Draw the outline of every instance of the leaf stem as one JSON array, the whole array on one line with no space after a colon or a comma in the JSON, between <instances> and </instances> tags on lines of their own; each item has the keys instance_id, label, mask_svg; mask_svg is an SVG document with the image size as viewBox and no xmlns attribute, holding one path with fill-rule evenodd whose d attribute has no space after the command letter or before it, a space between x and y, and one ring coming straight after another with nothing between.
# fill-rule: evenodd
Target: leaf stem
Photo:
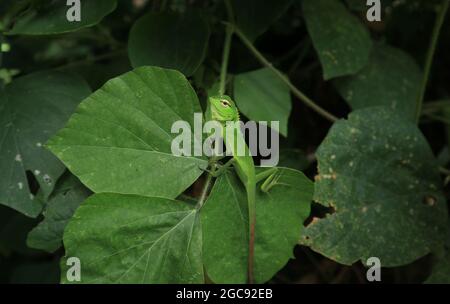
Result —
<instances>
[{"instance_id":1,"label":"leaf stem","mask_svg":"<svg viewBox=\"0 0 450 304\"><path fill-rule=\"evenodd\" d=\"M437 15L431 39L426 58L425 66L424 70L424 74L420 89L418 98L416 104L416 110L415 114L416 120L418 123L421 114L423 102L425 96L427 85L429 80L430 72L432 65L440 33L449 5L450 1L448 0L443 0L438 15Z\"/></svg>"},{"instance_id":2,"label":"leaf stem","mask_svg":"<svg viewBox=\"0 0 450 304\"><path fill-rule=\"evenodd\" d=\"M217 168L216 163L218 159L214 156L209 160L211 170L212 171L208 172L206 180L204 185L198 202L196 207L197 209L201 209L206 199L214 177L214 172L216 172Z\"/></svg>"},{"instance_id":3,"label":"leaf stem","mask_svg":"<svg viewBox=\"0 0 450 304\"><path fill-rule=\"evenodd\" d=\"M201 209L207 197L211 183L212 185L213 176L210 172L209 174L208 172L206 180L204 185L198 202L196 207L197 209Z\"/></svg>"},{"instance_id":4,"label":"leaf stem","mask_svg":"<svg viewBox=\"0 0 450 304\"><path fill-rule=\"evenodd\" d=\"M223 55L220 74L220 79L219 94L222 95L225 93L226 80L227 76L227 70L228 66L229 56L231 45L232 36L234 31L233 32L233 27L231 24L227 24L226 27L226 32L224 46Z\"/></svg>"},{"instance_id":5,"label":"leaf stem","mask_svg":"<svg viewBox=\"0 0 450 304\"><path fill-rule=\"evenodd\" d=\"M253 45L250 41L241 30L235 27L235 31L237 35L248 49L252 52L255 57L259 60L261 64L273 71L273 73L279 77L289 88L295 96L299 98L304 104L328 120L334 122L339 119L321 107L303 93L293 85L287 77L280 71L274 67L272 63L267 60Z\"/></svg>"},{"instance_id":6,"label":"leaf stem","mask_svg":"<svg viewBox=\"0 0 450 304\"><path fill-rule=\"evenodd\" d=\"M226 81L227 75L227 71L231 46L232 37L234 30L234 16L231 5L229 0L225 0L227 10L228 20L229 21L226 25L226 29L224 45L220 75L219 94L222 95L225 93Z\"/></svg>"},{"instance_id":7,"label":"leaf stem","mask_svg":"<svg viewBox=\"0 0 450 304\"><path fill-rule=\"evenodd\" d=\"M426 110L443 110L441 109L450 107L450 99L446 100L444 99L442 100L432 101L424 103L423 108L424 112Z\"/></svg>"}]
</instances>

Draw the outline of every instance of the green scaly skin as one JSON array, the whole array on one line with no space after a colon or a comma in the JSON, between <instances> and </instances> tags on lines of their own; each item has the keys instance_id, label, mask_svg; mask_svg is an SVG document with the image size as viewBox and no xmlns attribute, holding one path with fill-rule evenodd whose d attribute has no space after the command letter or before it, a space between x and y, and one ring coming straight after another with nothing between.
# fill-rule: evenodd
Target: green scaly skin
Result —
<instances>
[{"instance_id":1,"label":"green scaly skin","mask_svg":"<svg viewBox=\"0 0 450 304\"><path fill-rule=\"evenodd\" d=\"M233 165L239 178L245 187L247 195L249 222L249 244L248 267L248 282L253 283L254 250L255 236L256 212L256 185L259 180L267 179L261 187L262 191L267 192L273 184L274 178L275 168L267 170L260 174L256 175L253 159L245 142L245 139L240 129L238 123L233 129L234 135L229 133L225 132L226 121L239 122L240 118L238 109L235 104L229 96L223 95L210 97L206 117L207 120L214 120L220 123L222 127L222 136L227 148L231 150L233 157L229 164L225 164L224 168L231 164ZM237 153L238 147L243 147L245 152L242 156ZM232 140L234 140L235 145L231 145Z\"/></svg>"}]
</instances>

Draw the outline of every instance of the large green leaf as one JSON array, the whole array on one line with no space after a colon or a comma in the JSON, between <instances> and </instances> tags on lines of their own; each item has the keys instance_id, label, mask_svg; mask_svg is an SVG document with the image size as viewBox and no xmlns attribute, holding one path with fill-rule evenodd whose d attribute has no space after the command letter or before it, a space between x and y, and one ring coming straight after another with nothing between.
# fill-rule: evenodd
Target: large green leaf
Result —
<instances>
[{"instance_id":1,"label":"large green leaf","mask_svg":"<svg viewBox=\"0 0 450 304\"><path fill-rule=\"evenodd\" d=\"M354 74L360 70L367 64L372 43L368 31L356 17L350 13L340 1L332 0L302 0L304 16L308 30L322 65L325 80L340 76Z\"/></svg>"},{"instance_id":2,"label":"large green leaf","mask_svg":"<svg viewBox=\"0 0 450 304\"><path fill-rule=\"evenodd\" d=\"M409 263L429 253L436 246L442 243L446 233L447 213L446 201L441 190L441 182L434 156L426 140L414 123L408 121L386 107L373 107L352 112L347 120L337 121L317 151L319 174L316 178L314 199L325 206L334 208L334 212L321 219L315 219L303 232L301 241L316 251L338 262L349 265L359 260L365 262L368 257L379 257L383 267L397 266Z\"/></svg>"},{"instance_id":3,"label":"large green leaf","mask_svg":"<svg viewBox=\"0 0 450 304\"><path fill-rule=\"evenodd\" d=\"M140 18L133 26L130 32L128 48L130 61L133 67L139 67L145 65L152 65L167 68L177 69L187 76L191 76L203 61L205 55L210 33L208 25L201 14L197 12L188 12L184 14L174 13L163 12L159 13L150 13Z\"/></svg>"},{"instance_id":4,"label":"large green leaf","mask_svg":"<svg viewBox=\"0 0 450 304\"><path fill-rule=\"evenodd\" d=\"M90 89L84 81L77 77L59 72L37 72L17 79L0 92L0 123L2 127L0 137L0 203L15 209L32 218L40 213L42 207L29 192L26 171L33 173L39 184L45 198L50 194L58 177L63 173L64 167L52 154L44 149L43 145L58 129L62 127L74 110L78 103L90 93Z\"/></svg>"},{"instance_id":5,"label":"large green leaf","mask_svg":"<svg viewBox=\"0 0 450 304\"><path fill-rule=\"evenodd\" d=\"M37 225L28 235L27 242L28 247L44 250L49 252L53 252L61 247L64 229L77 208L91 193L91 192L82 185L77 178L70 174L66 174L61 177L54 191L46 204L44 212L43 211L44 220Z\"/></svg>"},{"instance_id":6,"label":"large green leaf","mask_svg":"<svg viewBox=\"0 0 450 304\"><path fill-rule=\"evenodd\" d=\"M240 0L231 0L231 4L235 15L237 25L246 35L251 40L253 40L266 31L272 23L281 17L281 16L293 2L292 0L267 0L263 1L255 0L248 0L244 1Z\"/></svg>"},{"instance_id":7,"label":"large green leaf","mask_svg":"<svg viewBox=\"0 0 450 304\"><path fill-rule=\"evenodd\" d=\"M24 14L20 15L13 27L8 33L9 34L43 35L56 34L75 31L81 28L89 27L98 23L107 15L115 9L117 4L117 0L80 0L80 21L69 22L67 18L67 11L73 6L67 6L66 1L58 0L53 0L49 1L35 1L35 5L27 10Z\"/></svg>"},{"instance_id":8,"label":"large green leaf","mask_svg":"<svg viewBox=\"0 0 450 304\"><path fill-rule=\"evenodd\" d=\"M297 244L299 232L301 231L303 222L309 214L313 191L313 184L300 171L284 168L279 168L276 183L267 194L258 189L256 200L257 209L254 276L256 282L266 282L278 271L282 268L293 255L293 247ZM247 279L248 233L248 212L246 195L241 183L233 173L226 173L217 180L211 193L201 211L203 238L203 258L208 276L216 283L245 283Z\"/></svg>"},{"instance_id":9,"label":"large green leaf","mask_svg":"<svg viewBox=\"0 0 450 304\"><path fill-rule=\"evenodd\" d=\"M393 110L397 111L407 118L414 119L415 113L415 105L419 91L421 80L421 72L418 66L410 56L401 50L385 45L375 45L373 49L367 66L356 75L342 78L336 79L334 83L342 97L350 104L353 109L357 109L371 106L384 105L388 106Z\"/></svg>"},{"instance_id":10,"label":"large green leaf","mask_svg":"<svg viewBox=\"0 0 450 304\"><path fill-rule=\"evenodd\" d=\"M240 111L251 120L260 121L279 121L279 131L282 135L287 136L287 131L288 120L291 110L291 101L289 88L268 68L257 70L237 75L234 79L234 97L237 105Z\"/></svg>"},{"instance_id":11,"label":"large green leaf","mask_svg":"<svg viewBox=\"0 0 450 304\"><path fill-rule=\"evenodd\" d=\"M76 112L70 119L66 127L48 142L48 146L85 185L95 192L109 192L174 198L181 193L203 173L201 169L207 166L207 160L194 157L180 157L172 154L171 143L176 134L171 134L172 123L182 120L193 126L194 112L201 112L196 94L184 76L177 71L151 67L141 67L111 80L81 103Z\"/></svg>"},{"instance_id":12,"label":"large green leaf","mask_svg":"<svg viewBox=\"0 0 450 304\"><path fill-rule=\"evenodd\" d=\"M104 193L91 196L80 206L66 228L64 235L64 245L66 252L66 257L61 260L62 272L62 281L67 283L66 274L69 267L65 265L67 257L79 257L81 264L81 283L203 283L203 269L201 257L201 235L200 220L196 210L185 203L168 199Z\"/></svg>"}]
</instances>

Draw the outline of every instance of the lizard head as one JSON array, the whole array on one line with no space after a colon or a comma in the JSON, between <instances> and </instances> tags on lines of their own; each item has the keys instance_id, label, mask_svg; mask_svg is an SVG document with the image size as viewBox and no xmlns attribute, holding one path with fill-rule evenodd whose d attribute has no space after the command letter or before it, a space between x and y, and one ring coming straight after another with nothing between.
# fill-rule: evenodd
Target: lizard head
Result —
<instances>
[{"instance_id":1,"label":"lizard head","mask_svg":"<svg viewBox=\"0 0 450 304\"><path fill-rule=\"evenodd\" d=\"M239 121L239 112L235 104L229 96L225 95L215 96L209 97L209 103L211 114L212 119L220 122L233 121Z\"/></svg>"}]
</instances>

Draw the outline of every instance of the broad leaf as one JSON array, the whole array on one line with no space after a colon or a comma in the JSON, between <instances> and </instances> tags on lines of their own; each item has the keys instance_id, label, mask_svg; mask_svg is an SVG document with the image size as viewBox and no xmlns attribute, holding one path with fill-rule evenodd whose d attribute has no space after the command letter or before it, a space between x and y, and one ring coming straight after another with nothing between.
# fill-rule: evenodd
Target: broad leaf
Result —
<instances>
[{"instance_id":1,"label":"broad leaf","mask_svg":"<svg viewBox=\"0 0 450 304\"><path fill-rule=\"evenodd\" d=\"M61 280L67 283L66 274L67 269L66 262L69 257L79 257L82 266L81 283L203 283L203 269L201 257L201 231L199 219L196 210L185 203L168 199L104 193L91 196L78 208L73 218L69 223L64 234L64 245L66 252L66 257L61 260L62 274Z\"/></svg>"},{"instance_id":2,"label":"broad leaf","mask_svg":"<svg viewBox=\"0 0 450 304\"><path fill-rule=\"evenodd\" d=\"M38 182L45 198L50 194L58 177L63 173L64 167L61 162L48 151L44 149L43 145L56 131L62 127L74 110L78 103L90 93L90 89L84 81L77 77L59 72L37 72L17 79L0 92L0 123L2 127L0 137L0 203L15 209L29 216L33 217L38 215L42 207L30 193L26 175L27 169L34 175Z\"/></svg>"},{"instance_id":3,"label":"broad leaf","mask_svg":"<svg viewBox=\"0 0 450 304\"><path fill-rule=\"evenodd\" d=\"M292 4L293 0L264 0L266 1L250 0L243 1L241 0L231 0L231 3L236 20L237 25L250 40L254 40L268 29L270 25L276 21L287 9Z\"/></svg>"},{"instance_id":4,"label":"broad leaf","mask_svg":"<svg viewBox=\"0 0 450 304\"><path fill-rule=\"evenodd\" d=\"M441 190L441 182L434 156L426 140L414 123L408 121L386 107L374 107L353 112L347 120L337 121L317 151L319 173L316 177L314 200L325 206L334 208L334 212L321 219L315 219L303 232L301 241L316 251L340 263L349 265L359 260L365 262L370 257L378 257L383 267L390 267L407 264L429 253L436 246L442 243L446 233L447 213L446 201Z\"/></svg>"},{"instance_id":5,"label":"broad leaf","mask_svg":"<svg viewBox=\"0 0 450 304\"><path fill-rule=\"evenodd\" d=\"M406 118L415 119L415 105L419 92L420 85L422 77L420 69L411 57L401 50L385 45L375 45L373 49L369 60L369 64L365 67L360 72L353 76L336 79L334 83L342 97L349 103L353 109L363 108L372 106L383 105L389 106L391 109L400 113Z\"/></svg>"},{"instance_id":6,"label":"broad leaf","mask_svg":"<svg viewBox=\"0 0 450 304\"><path fill-rule=\"evenodd\" d=\"M175 69L180 71L187 76L191 76L196 70L202 62L205 56L206 49L210 34L208 25L201 14L197 12L188 12L184 14L163 12L161 13L150 13L140 18L133 26L130 32L128 50L131 63L134 68L146 65L151 65Z\"/></svg>"},{"instance_id":7,"label":"broad leaf","mask_svg":"<svg viewBox=\"0 0 450 304\"><path fill-rule=\"evenodd\" d=\"M237 105L240 111L251 120L260 121L279 121L279 131L282 135L287 136L287 130L288 120L291 110L291 101L289 88L268 68L257 70L237 75L234 79L234 97Z\"/></svg>"},{"instance_id":8,"label":"broad leaf","mask_svg":"<svg viewBox=\"0 0 450 304\"><path fill-rule=\"evenodd\" d=\"M80 3L80 21L69 21L67 17L68 11L76 7L73 5L66 5L67 1L59 0L53 0L49 1L35 1L35 4L23 14L19 16L13 27L8 33L12 35L18 34L33 35L42 35L57 34L74 31L97 24L107 15L115 9L117 4L117 0L88 0L72 1ZM69 11L69 12L72 17L72 11Z\"/></svg>"},{"instance_id":9,"label":"broad leaf","mask_svg":"<svg viewBox=\"0 0 450 304\"><path fill-rule=\"evenodd\" d=\"M83 200L87 198L92 193L82 185L77 178L70 174L65 174L59 181L54 191L46 204L43 214L44 218L28 235L27 242L28 247L44 250L49 252L53 252L61 247L64 229L76 210Z\"/></svg>"},{"instance_id":10,"label":"broad leaf","mask_svg":"<svg viewBox=\"0 0 450 304\"><path fill-rule=\"evenodd\" d=\"M171 133L172 124L176 121L183 120L193 126L194 112L201 112L196 94L184 76L177 71L151 67L141 67L111 80L81 103L65 128L49 141L48 146L85 185L95 192L110 192L174 198L192 184L202 173L201 168L206 168L208 161L195 157L180 157L172 154L171 144L176 135Z\"/></svg>"},{"instance_id":11,"label":"broad leaf","mask_svg":"<svg viewBox=\"0 0 450 304\"><path fill-rule=\"evenodd\" d=\"M298 236L303 226L302 224L309 214L313 190L313 185L300 171L280 167L274 185L267 194L259 190L260 184L258 185L256 201L257 209L254 276L256 282L262 283L267 281L293 257L293 247L298 243ZM203 238L203 258L208 276L216 283L245 283L247 279L248 235L248 211L245 191L241 183L233 173L226 173L217 180L211 193L201 211Z\"/></svg>"},{"instance_id":12,"label":"broad leaf","mask_svg":"<svg viewBox=\"0 0 450 304\"><path fill-rule=\"evenodd\" d=\"M332 0L302 0L303 12L309 33L322 65L325 80L340 76L354 74L360 70L367 64L372 43L368 31L356 17L352 15L340 1Z\"/></svg>"}]
</instances>

